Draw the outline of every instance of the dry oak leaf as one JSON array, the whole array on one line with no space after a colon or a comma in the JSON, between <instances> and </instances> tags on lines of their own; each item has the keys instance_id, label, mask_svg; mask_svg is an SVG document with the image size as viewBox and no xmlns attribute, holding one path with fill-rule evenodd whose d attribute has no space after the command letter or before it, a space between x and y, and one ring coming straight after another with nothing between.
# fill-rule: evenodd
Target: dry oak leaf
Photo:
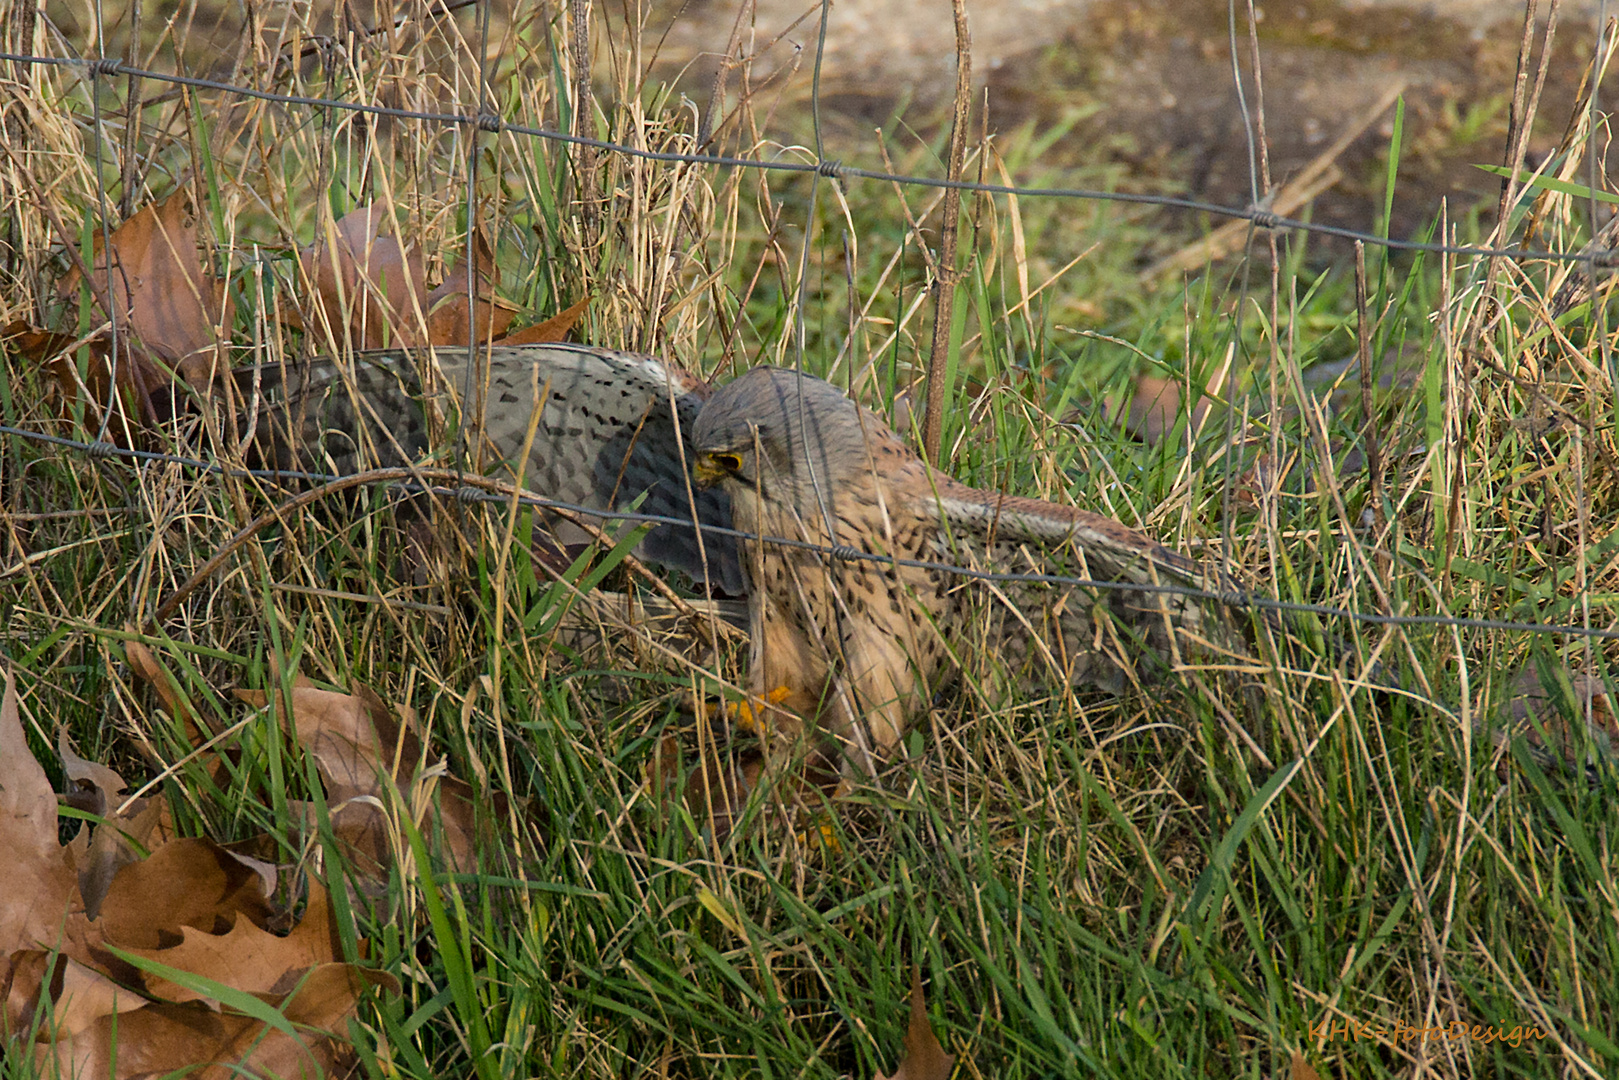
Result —
<instances>
[{"instance_id":1,"label":"dry oak leaf","mask_svg":"<svg viewBox=\"0 0 1619 1080\"><path fill-rule=\"evenodd\" d=\"M133 671L153 688L170 717L181 723L189 744L194 747L199 747L215 734L199 717L190 703L178 689L178 684L147 646L139 641L130 640L125 643L126 658ZM126 629L134 631L135 627L127 624Z\"/></svg>"},{"instance_id":2,"label":"dry oak leaf","mask_svg":"<svg viewBox=\"0 0 1619 1080\"><path fill-rule=\"evenodd\" d=\"M954 1066L955 1057L945 1053L933 1031L928 1017L919 966L913 966L909 1024L904 1040L906 1055L894 1073L887 1077L877 1073L876 1080L949 1080Z\"/></svg>"},{"instance_id":3,"label":"dry oak leaf","mask_svg":"<svg viewBox=\"0 0 1619 1080\"><path fill-rule=\"evenodd\" d=\"M47 390L54 385L56 393L68 406L78 400L80 387L77 371L71 358L67 354L82 343L74 334L55 332L36 327L22 320L15 320L0 329L0 341L19 357L29 360L44 368L50 377ZM90 370L104 375L111 344L99 335L93 335L90 340L83 342L90 349L95 363ZM92 390L91 399L98 402L105 400L105 393L98 397Z\"/></svg>"},{"instance_id":4,"label":"dry oak leaf","mask_svg":"<svg viewBox=\"0 0 1619 1080\"><path fill-rule=\"evenodd\" d=\"M323 885L312 879L304 917L285 938L267 932L248 920L239 920L227 934L215 935L184 927L182 943L166 949L127 948L126 953L196 975L233 989L256 993L285 992L287 979L317 966L341 961L341 946L332 920L329 896ZM147 994L172 1002L183 1002L208 997L197 989L177 984L150 972L143 973Z\"/></svg>"},{"instance_id":5,"label":"dry oak leaf","mask_svg":"<svg viewBox=\"0 0 1619 1080\"><path fill-rule=\"evenodd\" d=\"M127 784L116 771L102 764L87 760L77 755L65 726L58 731L57 751L66 778L73 789L63 799L67 803L92 814L103 816L120 801L120 797L127 789Z\"/></svg>"},{"instance_id":6,"label":"dry oak leaf","mask_svg":"<svg viewBox=\"0 0 1619 1080\"><path fill-rule=\"evenodd\" d=\"M291 693L284 704L279 689L274 694L286 727L315 759L324 780L377 795L381 790L377 784L379 774L390 776L397 783L416 766L423 746L414 733L417 723L414 711L401 707L404 725L394 724L388 704L363 685L351 694L321 689L302 675L294 675ZM235 689L234 697L260 709L270 703L271 695L261 690ZM391 732L395 737L385 742L379 728Z\"/></svg>"},{"instance_id":7,"label":"dry oak leaf","mask_svg":"<svg viewBox=\"0 0 1619 1080\"><path fill-rule=\"evenodd\" d=\"M764 772L764 755L754 752L733 756L714 748L699 752L699 764L688 773L678 737L669 734L661 740L647 768L647 780L653 798L661 804L670 803L684 776L684 799L687 810L700 829L705 823L717 840L727 837L745 808L749 797Z\"/></svg>"},{"instance_id":8,"label":"dry oak leaf","mask_svg":"<svg viewBox=\"0 0 1619 1080\"><path fill-rule=\"evenodd\" d=\"M104 897L120 869L144 857L144 853L176 837L172 812L166 799L161 797L146 797L131 803L124 814L113 814L92 828L83 828L70 846L75 850L79 889L87 919L97 919Z\"/></svg>"},{"instance_id":9,"label":"dry oak leaf","mask_svg":"<svg viewBox=\"0 0 1619 1080\"><path fill-rule=\"evenodd\" d=\"M474 233L474 261L446 274L442 283L428 295L428 345L465 345L470 340L486 341L493 338L496 343L505 344L504 334L517 314L515 307L491 295L488 286L488 268L493 262L493 256L481 234ZM469 275L467 266L476 266L475 272Z\"/></svg>"},{"instance_id":10,"label":"dry oak leaf","mask_svg":"<svg viewBox=\"0 0 1619 1080\"><path fill-rule=\"evenodd\" d=\"M58 843L57 796L44 771L29 748L22 724L14 677L8 669L0 705L0 851L6 854L0 861L0 959L19 949L50 948L60 941L66 916L80 908L75 871L69 850Z\"/></svg>"},{"instance_id":11,"label":"dry oak leaf","mask_svg":"<svg viewBox=\"0 0 1619 1080\"><path fill-rule=\"evenodd\" d=\"M398 992L398 981L388 974L345 964L327 964L302 974L293 990L277 995L253 995L281 1013L273 1025L230 1009L216 1010L198 1001L184 1004L152 1003L134 1011L102 1017L70 1038L35 1047L36 1062L44 1070L54 1063L58 1075L124 1079L189 1069L187 1077L210 1080L238 1080L245 1075L311 1079L346 1075L353 1053L340 1037L364 990L372 986Z\"/></svg>"},{"instance_id":12,"label":"dry oak leaf","mask_svg":"<svg viewBox=\"0 0 1619 1080\"><path fill-rule=\"evenodd\" d=\"M740 820L752 795L766 777L767 757L757 749L731 750L709 746L698 751L695 762L688 763L678 737L669 734L660 741L646 767L646 783L655 802L668 807L683 784L685 808L699 829L708 828L716 839L724 840ZM772 777L763 811L767 819L779 827L791 830L803 840L819 834L823 843L829 841L824 819L818 820L826 799L835 797L842 786L842 773L828 757L815 753L792 771Z\"/></svg>"},{"instance_id":13,"label":"dry oak leaf","mask_svg":"<svg viewBox=\"0 0 1619 1080\"><path fill-rule=\"evenodd\" d=\"M180 1070L221 1080L254 1074L312 1078L347 1074L353 1051L337 1037L367 986L399 991L398 981L386 973L333 962L337 947L325 892L314 886L304 920L288 939L272 938L260 929L270 916L261 873L206 840L178 840L162 845L151 857L119 868L106 895L103 916L93 921L77 908L69 850L56 844L56 798L26 742L14 679L8 674L0 708L0 848L13 857L0 865L0 993L5 1031L16 1036L32 1032L35 1067L55 1075L134 1077ZM142 955L236 990L241 987L281 1013L269 1022L214 1004L149 1003L131 987L140 985L141 971L103 948L109 941L135 945ZM102 790L120 791L123 780L74 758L68 770L95 776ZM210 944L198 928L222 932ZM176 985L154 979L161 988L180 994Z\"/></svg>"},{"instance_id":14,"label":"dry oak leaf","mask_svg":"<svg viewBox=\"0 0 1619 1080\"><path fill-rule=\"evenodd\" d=\"M131 331L154 356L168 362L193 386L207 385L221 345L234 319L233 303L225 286L203 266L199 253L199 216L189 188L183 186L161 202L142 209L112 232L112 292L108 293L108 265L101 231L94 233L93 292L114 304L119 327ZM61 281L60 292L68 298L76 295L82 278L76 268Z\"/></svg>"},{"instance_id":15,"label":"dry oak leaf","mask_svg":"<svg viewBox=\"0 0 1619 1080\"><path fill-rule=\"evenodd\" d=\"M85 914L92 921L98 916L100 905L118 869L143 857L148 850L176 835L167 799L144 797L122 806L120 797L127 785L118 772L98 763L88 761L75 754L64 727L59 733L58 750L66 778L74 788L60 799L62 803L103 819L98 822L84 824L67 846L72 856Z\"/></svg>"},{"instance_id":16,"label":"dry oak leaf","mask_svg":"<svg viewBox=\"0 0 1619 1080\"><path fill-rule=\"evenodd\" d=\"M1531 754L1542 764L1578 770L1585 765L1584 755L1589 751L1603 761L1619 760L1619 716L1603 679L1581 672L1567 671L1568 693L1548 691L1534 667L1526 668L1514 679L1510 689L1510 727L1493 729L1492 737L1499 746L1520 733ZM1565 710L1573 711L1574 721L1565 716Z\"/></svg>"},{"instance_id":17,"label":"dry oak leaf","mask_svg":"<svg viewBox=\"0 0 1619 1080\"><path fill-rule=\"evenodd\" d=\"M191 927L210 933L225 934L243 918L262 928L274 918L260 871L208 839L183 838L170 841L153 851L148 858L124 866L117 872L106 894L98 923L107 941L120 947L153 949L169 947L183 940L183 928Z\"/></svg>"},{"instance_id":18,"label":"dry oak leaf","mask_svg":"<svg viewBox=\"0 0 1619 1080\"><path fill-rule=\"evenodd\" d=\"M1295 1051L1292 1056L1290 1064L1290 1080L1321 1080L1320 1074L1312 1067L1300 1052Z\"/></svg>"},{"instance_id":19,"label":"dry oak leaf","mask_svg":"<svg viewBox=\"0 0 1619 1080\"><path fill-rule=\"evenodd\" d=\"M130 639L125 646L126 656L132 670L154 690L168 715L181 724L187 744L198 749L198 761L216 787L224 791L231 786L233 765L241 756L241 749L234 744L205 746L217 733L214 727L206 722L182 691L178 682L145 644ZM167 768L167 762L152 760L157 768ZM134 633L137 628L130 624L125 628Z\"/></svg>"},{"instance_id":20,"label":"dry oak leaf","mask_svg":"<svg viewBox=\"0 0 1619 1080\"><path fill-rule=\"evenodd\" d=\"M512 332L493 343L505 346L552 343L565 341L590 304L589 297L575 303L556 315L540 323Z\"/></svg>"},{"instance_id":21,"label":"dry oak leaf","mask_svg":"<svg viewBox=\"0 0 1619 1080\"><path fill-rule=\"evenodd\" d=\"M492 261L481 236L475 237L473 268L448 271L441 286L428 290L425 259L417 249L386 233L392 225L387 206L372 204L359 207L329 225L326 235L300 251L300 263L314 290L315 309L309 320L292 318L291 323L320 334L328 330L339 347L366 349L466 344L473 333L479 340L503 334L516 310L488 297L486 266ZM469 275L478 297L469 305Z\"/></svg>"},{"instance_id":22,"label":"dry oak leaf","mask_svg":"<svg viewBox=\"0 0 1619 1080\"><path fill-rule=\"evenodd\" d=\"M44 363L73 347L77 339L75 335L51 331L36 327L23 320L14 320L0 330L0 341L18 355L39 363Z\"/></svg>"},{"instance_id":23,"label":"dry oak leaf","mask_svg":"<svg viewBox=\"0 0 1619 1080\"><path fill-rule=\"evenodd\" d=\"M385 886L392 866L394 829L384 808L391 805L395 790L412 804L436 790L442 845L433 833L428 839L448 865L467 873L477 869L478 796L472 787L438 767L428 765L415 713L406 706L392 707L367 687L357 686L352 694L323 690L297 675L283 716L298 743L312 756L326 788L334 832L347 849L361 878ZM263 691L237 689L234 696L259 708L270 700ZM497 797L491 804L496 815L505 813L505 801Z\"/></svg>"},{"instance_id":24,"label":"dry oak leaf","mask_svg":"<svg viewBox=\"0 0 1619 1080\"><path fill-rule=\"evenodd\" d=\"M120 360L114 364L110 325L104 325L81 337L42 330L17 320L0 331L0 338L21 357L32 360L48 374L47 399L55 399L63 415L68 415L76 404L82 403L96 420L110 405L115 419L126 418L130 423L109 423L109 436L121 445L135 443L125 435L131 425L137 435L177 414L182 400L169 371L151 359L144 347L132 342L126 333L119 338ZM87 365L81 373L76 356L82 347L88 357ZM131 403L139 408L132 414L127 410Z\"/></svg>"},{"instance_id":25,"label":"dry oak leaf","mask_svg":"<svg viewBox=\"0 0 1619 1080\"><path fill-rule=\"evenodd\" d=\"M73 1037L103 1017L145 1007L147 999L94 969L61 953L43 950L20 950L10 956L10 968L5 979L5 1031L15 1036L33 1031L35 1043ZM51 991L42 1014L40 989L47 986Z\"/></svg>"}]
</instances>

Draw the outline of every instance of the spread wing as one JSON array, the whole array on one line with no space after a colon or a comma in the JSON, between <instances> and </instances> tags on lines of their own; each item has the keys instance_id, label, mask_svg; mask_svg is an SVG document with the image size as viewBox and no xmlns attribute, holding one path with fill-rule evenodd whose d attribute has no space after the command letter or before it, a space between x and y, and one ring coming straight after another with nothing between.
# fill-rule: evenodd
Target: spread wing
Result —
<instances>
[{"instance_id":1,"label":"spread wing","mask_svg":"<svg viewBox=\"0 0 1619 1080\"><path fill-rule=\"evenodd\" d=\"M653 357L569 344L498 347L489 350L483 424L484 445L494 453L496 474L512 479L536 409L540 414L523 475L524 487L560 502L606 511L637 507L640 512L728 529L733 521L728 500L722 491L697 489L689 480L687 439L708 388L702 382ZM460 406L472 360L467 349L437 348L429 362L421 352L390 350L360 353L345 361L325 357L303 364L269 365L236 372L237 394L246 405L240 423L258 462L267 467L335 475L418 462L438 448L449 446L462 423ZM636 552L647 561L681 570L697 581L738 596L746 589L733 538L704 532L700 550L695 526L659 525L650 532Z\"/></svg>"}]
</instances>

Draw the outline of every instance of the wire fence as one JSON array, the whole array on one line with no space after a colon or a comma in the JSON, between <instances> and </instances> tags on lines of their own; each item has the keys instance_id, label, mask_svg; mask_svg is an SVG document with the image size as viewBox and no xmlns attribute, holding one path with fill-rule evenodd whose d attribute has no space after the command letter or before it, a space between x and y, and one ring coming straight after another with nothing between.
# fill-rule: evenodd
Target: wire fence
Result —
<instances>
[{"instance_id":1,"label":"wire fence","mask_svg":"<svg viewBox=\"0 0 1619 1080\"><path fill-rule=\"evenodd\" d=\"M824 159L811 162L762 159L693 152L657 151L505 120L494 111L426 112L342 99L279 93L236 83L137 68L115 58L77 59L0 52L0 61L75 68L91 78L129 76L198 89L205 89L284 105L342 110L374 116L462 127L489 134L520 135L599 150L649 161L815 175L829 179L878 181L910 187L1025 198L1071 199L1131 204L1189 211L1249 222L1259 229L1296 232L1353 241L1389 250L1465 257L1585 263L1594 269L1610 269L1619 264L1619 249L1593 245L1574 251L1437 243L1395 238L1373 232L1306 221L1277 214L1261 205L1233 206L1175 196L1065 187L1034 187L894 173L849 165L840 159Z\"/></svg>"},{"instance_id":2,"label":"wire fence","mask_svg":"<svg viewBox=\"0 0 1619 1080\"><path fill-rule=\"evenodd\" d=\"M352 100L277 92L235 82L182 75L139 67L111 57L80 59L0 51L0 62L74 69L93 82L120 76L221 93L297 108L326 109L454 127L476 133L540 139L648 161L805 175L844 183L856 180L994 196L1115 202L1187 211L1247 222L1260 229L1337 238L1391 250L1468 258L1584 264L1593 282L1599 272L1619 265L1619 250L1595 241L1572 251L1415 241L1279 215L1261 203L1241 207L1175 196L1068 187L1041 187L899 173L862 167L818 156L812 161L758 158L699 152L661 151L510 121L488 106L462 110L422 111ZM1091 589L1173 594L1249 610L1308 615L1372 626L1424 626L1483 631L1512 631L1584 639L1619 639L1619 629L1458 616L1359 611L1330 605L1284 601L1235 589L1214 591L1171 582L1152 584L1096 580L1053 574L998 572L967 566L904 558L703 524L704 531L745 541L808 550L830 560L875 562L916 568L994 583L1035 583ZM276 483L329 484L344 478L318 473L247 469L171 454L122 448L101 440L77 440L14 427L0 427L0 433L97 457L175 465L213 475L226 475ZM507 504L514 498L523 505L633 524L693 527L694 521L565 503L527 494L495 494L468 483L444 487L397 479L378 482L401 491Z\"/></svg>"},{"instance_id":3,"label":"wire fence","mask_svg":"<svg viewBox=\"0 0 1619 1080\"><path fill-rule=\"evenodd\" d=\"M363 480L366 486L391 489L404 494L427 494L467 502L522 506L635 525L667 525L712 535L810 552L828 560L913 568L991 583L1029 583L1097 590L1170 595L1224 604L1242 610L1308 615L1371 626L1428 626L1470 630L1531 632L1573 638L1619 640L1619 629L1439 615L1412 615L1358 611L1330 605L1284 601L1237 588L1216 591L1173 582L1141 582L1092 579L1056 574L992 571L957 564L915 559L785 537L767 535L670 516L609 509L565 502L518 491L509 495L481 489L468 482L484 477L463 476L460 485L441 486L400 479ZM129 449L105 442L89 442L1 425L0 433L75 451L99 459L119 458L138 462L175 465L212 475L249 479L276 484L341 484L356 477L303 471L235 467L167 453Z\"/></svg>"}]
</instances>

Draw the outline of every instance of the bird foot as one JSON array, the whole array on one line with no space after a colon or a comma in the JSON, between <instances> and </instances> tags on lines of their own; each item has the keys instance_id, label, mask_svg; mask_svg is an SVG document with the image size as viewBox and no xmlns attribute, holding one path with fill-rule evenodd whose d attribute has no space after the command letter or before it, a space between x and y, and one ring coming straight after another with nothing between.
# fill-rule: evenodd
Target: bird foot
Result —
<instances>
[{"instance_id":1,"label":"bird foot","mask_svg":"<svg viewBox=\"0 0 1619 1080\"><path fill-rule=\"evenodd\" d=\"M819 851L825 855L834 856L842 854L843 848L833 821L827 816L823 814L805 828L795 833L795 840L800 846Z\"/></svg>"},{"instance_id":2,"label":"bird foot","mask_svg":"<svg viewBox=\"0 0 1619 1080\"><path fill-rule=\"evenodd\" d=\"M727 707L732 720L740 727L750 732L761 733L763 728L760 717L773 706L778 706L790 696L792 692L788 686L778 686L770 691L762 698L751 698L737 702Z\"/></svg>"}]
</instances>

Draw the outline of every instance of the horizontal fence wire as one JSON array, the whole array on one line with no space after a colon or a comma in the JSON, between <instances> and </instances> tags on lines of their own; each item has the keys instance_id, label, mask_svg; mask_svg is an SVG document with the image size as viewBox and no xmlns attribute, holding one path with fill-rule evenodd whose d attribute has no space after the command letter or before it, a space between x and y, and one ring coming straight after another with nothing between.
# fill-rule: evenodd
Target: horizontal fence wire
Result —
<instances>
[{"instance_id":1,"label":"horizontal fence wire","mask_svg":"<svg viewBox=\"0 0 1619 1080\"><path fill-rule=\"evenodd\" d=\"M1619 640L1619 629L1439 615L1413 615L1367 612L1326 605L1278 600L1239 589L1216 591L1167 582L1144 583L1097 580L1051 574L990 571L946 563L892 556L798 539L766 535L669 516L597 508L524 494L502 495L465 484L451 487L391 479L365 482L365 486L396 490L408 494L430 494L465 502L511 504L514 498L523 506L627 523L695 528L705 534L812 552L830 560L849 562L860 561L939 572L992 583L1025 583L1173 595L1222 603L1238 609L1299 614L1375 626L1426 626L1474 630L1537 633L1570 638ZM333 484L353 477L291 470L263 470L229 466L177 455L119 447L108 442L88 442L0 424L0 433L80 452L97 459L115 458L185 467L209 474L284 484Z\"/></svg>"},{"instance_id":2,"label":"horizontal fence wire","mask_svg":"<svg viewBox=\"0 0 1619 1080\"><path fill-rule=\"evenodd\" d=\"M1279 215L1260 205L1236 207L1173 196L1061 187L1033 187L891 173L847 165L835 158L812 162L759 159L725 155L651 150L550 129L513 123L492 112L426 112L341 99L280 93L229 82L142 69L110 57L90 60L0 52L0 62L75 68L90 78L125 76L226 93L280 104L335 109L377 116L468 127L491 134L508 133L587 147L644 160L814 175L841 180L862 179L915 187L1027 198L1057 198L1154 206L1247 221L1259 229L1300 232L1356 241L1390 250L1471 257L1584 263L1595 269L1619 266L1619 249L1590 245L1576 252L1476 246L1397 239L1350 228L1303 221Z\"/></svg>"}]
</instances>

